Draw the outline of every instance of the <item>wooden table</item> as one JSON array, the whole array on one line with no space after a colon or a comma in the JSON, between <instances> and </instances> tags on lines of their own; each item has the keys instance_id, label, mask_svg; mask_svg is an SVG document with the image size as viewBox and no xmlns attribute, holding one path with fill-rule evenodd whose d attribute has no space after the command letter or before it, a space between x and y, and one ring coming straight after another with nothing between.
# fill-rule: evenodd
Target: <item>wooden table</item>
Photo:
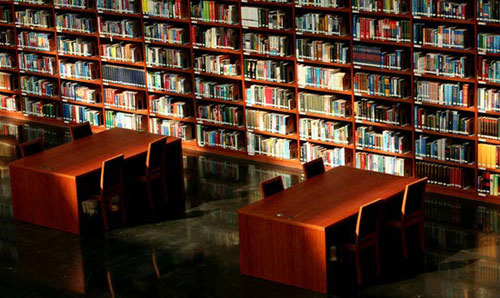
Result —
<instances>
[{"instance_id":1,"label":"wooden table","mask_svg":"<svg viewBox=\"0 0 500 298\"><path fill-rule=\"evenodd\" d=\"M240 242L240 265L241 273L247 275L324 293L332 286L328 284L328 260L329 232L336 225L357 214L360 206L380 198L387 199L402 193L406 184L418 180L410 177L401 177L355 169L350 167L337 167L327 172L260 201L239 209L238 214Z\"/></svg>"},{"instance_id":2,"label":"wooden table","mask_svg":"<svg viewBox=\"0 0 500 298\"><path fill-rule=\"evenodd\" d=\"M81 205L79 201L89 189L88 177L100 172L103 160L124 153L126 162L146 155L149 143L162 137L158 135L119 128L115 128L106 131L49 149L37 154L11 162L10 169L14 218L23 221L76 234L80 233ZM181 143L180 139L168 136L166 150L167 187L169 198L169 207L179 212L184 212L185 202Z\"/></svg>"}]
</instances>

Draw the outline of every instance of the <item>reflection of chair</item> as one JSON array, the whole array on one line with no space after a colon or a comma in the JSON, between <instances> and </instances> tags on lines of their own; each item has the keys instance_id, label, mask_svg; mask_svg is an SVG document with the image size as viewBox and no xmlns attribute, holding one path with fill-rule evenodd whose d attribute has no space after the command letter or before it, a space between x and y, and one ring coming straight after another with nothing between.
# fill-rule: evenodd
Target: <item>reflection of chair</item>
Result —
<instances>
[{"instance_id":1,"label":"reflection of chair","mask_svg":"<svg viewBox=\"0 0 500 298\"><path fill-rule=\"evenodd\" d=\"M22 157L26 157L43 151L43 146L41 137L33 140L20 144L20 148L21 154Z\"/></svg>"},{"instance_id":2,"label":"reflection of chair","mask_svg":"<svg viewBox=\"0 0 500 298\"><path fill-rule=\"evenodd\" d=\"M322 158L318 158L316 159L311 161L303 164L303 169L305 173L306 179L309 179L318 175L325 172L325 168L324 166L323 159Z\"/></svg>"},{"instance_id":3,"label":"reflection of chair","mask_svg":"<svg viewBox=\"0 0 500 298\"><path fill-rule=\"evenodd\" d=\"M269 197L270 196L276 193L283 191L284 189L283 181L281 175L263 182L261 182L260 187L261 193L263 198Z\"/></svg>"},{"instance_id":4,"label":"reflection of chair","mask_svg":"<svg viewBox=\"0 0 500 298\"><path fill-rule=\"evenodd\" d=\"M167 193L165 177L165 154L166 136L148 144L149 145L146 160L146 166L144 174L136 177L139 182L145 183L146 187L147 196L148 202L152 212L155 208L153 201L153 194L152 183L156 180L160 180L162 186L163 198L166 200Z\"/></svg>"},{"instance_id":5,"label":"reflection of chair","mask_svg":"<svg viewBox=\"0 0 500 298\"><path fill-rule=\"evenodd\" d=\"M156 277L159 279L160 277L160 273L157 261L156 253L154 250L152 253L152 261L155 272Z\"/></svg>"},{"instance_id":6,"label":"reflection of chair","mask_svg":"<svg viewBox=\"0 0 500 298\"><path fill-rule=\"evenodd\" d=\"M92 135L92 132L91 127L89 122L85 122L85 123L76 124L71 126L70 128L71 140L74 141L82 138L88 136Z\"/></svg>"},{"instance_id":7,"label":"reflection of chair","mask_svg":"<svg viewBox=\"0 0 500 298\"><path fill-rule=\"evenodd\" d=\"M408 260L408 252L406 234L406 229L414 225L418 225L419 231L419 239L421 250L425 252L425 241L424 218L424 197L427 178L423 178L413 183L406 185L404 194L401 205L398 200L389 201L385 211L385 225L395 228L400 230L403 255L404 260Z\"/></svg>"},{"instance_id":8,"label":"reflection of chair","mask_svg":"<svg viewBox=\"0 0 500 298\"><path fill-rule=\"evenodd\" d=\"M101 210L104 226L107 231L109 227L108 222L108 209L112 212L120 210L122 217L122 222L126 223L126 216L124 204L124 155L121 155L105 160L102 164L100 186L100 193L92 195L91 199L101 206ZM115 205L112 200L112 198L118 196L119 202L118 200L119 206Z\"/></svg>"},{"instance_id":9,"label":"reflection of chair","mask_svg":"<svg viewBox=\"0 0 500 298\"><path fill-rule=\"evenodd\" d=\"M361 251L371 247L373 247L375 251L375 259L377 276L380 276L381 272L380 265L379 242L379 228L382 200L379 199L368 204L366 204L360 207L354 234L350 233L346 242L342 245L343 250L348 250L353 252L355 258L357 274L358 284L362 284Z\"/></svg>"}]
</instances>

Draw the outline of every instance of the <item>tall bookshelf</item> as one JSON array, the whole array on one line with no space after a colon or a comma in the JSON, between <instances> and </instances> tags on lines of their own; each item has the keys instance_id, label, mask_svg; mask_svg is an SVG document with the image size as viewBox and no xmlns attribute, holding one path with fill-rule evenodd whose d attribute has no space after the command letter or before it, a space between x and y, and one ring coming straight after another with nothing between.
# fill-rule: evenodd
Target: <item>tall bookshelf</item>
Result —
<instances>
[{"instance_id":1,"label":"tall bookshelf","mask_svg":"<svg viewBox=\"0 0 500 298\"><path fill-rule=\"evenodd\" d=\"M30 0L26 1L0 1L3 16L10 13L10 18L0 22L1 37L12 35L12 44L0 43L0 53L11 53L13 66L1 64L0 73L11 74L13 88L0 90L2 97L0 115L62 125L80 121L74 117L63 118L67 104L83 108L98 130L118 125L112 118L120 116L129 128L174 135L183 137L186 148L296 167L315 156L326 154L325 159L330 166L341 164L353 166L374 158L390 172L403 175L434 176L448 179L429 186L432 191L496 202L498 197L479 190L477 186L500 172L497 165L488 165L479 158L495 149L483 145L500 145L497 122L500 116L500 106L478 107L480 88L500 89L500 80L479 76L483 64L495 69L500 51L478 49L478 34L493 33L500 27L498 7L481 1L462 0L439 2L448 9L423 7L428 1L406 0L395 6L393 1L332 0L328 1L301 0L139 1L99 1ZM26 54L54 57L54 73L38 73L20 68L19 58ZM31 76L54 83L54 96L27 93L20 88L21 79ZM16 22L16 13L42 10L50 17L48 27ZM434 42L428 38L438 26L445 26L440 30L466 29L464 46L460 45L461 31L453 31L458 43ZM71 70L75 62L95 63L93 77L67 77L60 72L60 64ZM28 32L48 34L49 48L22 46L17 38ZM77 40L95 48L87 55L63 51L59 43ZM62 96L63 87L72 83L80 84L80 94L94 90L88 101ZM91 22L93 30L55 26L65 13L68 19L80 18L80 23ZM43 117L38 113L28 114L26 106L41 104L53 114L57 111L57 117ZM114 82L107 73L112 67L124 67L133 71L132 75L126 71ZM370 26L391 29L383 31L384 37L368 37L365 29ZM312 45L330 50L332 55L314 56L306 49ZM308 80L300 72L329 76L329 83ZM455 119L457 129L435 124L444 119ZM333 107L329 112L303 102L327 103ZM335 134L318 135L318 125L335 130ZM441 151L431 158L422 142ZM253 72L252 65L267 66L272 72ZM450 94L445 100L437 101L439 87ZM436 70L430 60L454 66ZM105 98L121 98L125 104L109 104ZM374 83L392 86L383 90L374 90ZM324 26L312 26L311 20L324 20ZM395 144L384 146L383 139L392 138ZM182 93L172 86L184 82ZM118 32L120 23L131 32ZM457 187L460 179L466 181L466 187ZM260 117L268 118L268 122L260 126ZM359 135L371 137L367 145ZM221 135L225 142L212 142ZM366 113L370 107L376 114ZM270 145L259 148L258 143ZM431 89L434 94L423 94ZM269 51L262 45L271 45Z\"/></svg>"}]
</instances>

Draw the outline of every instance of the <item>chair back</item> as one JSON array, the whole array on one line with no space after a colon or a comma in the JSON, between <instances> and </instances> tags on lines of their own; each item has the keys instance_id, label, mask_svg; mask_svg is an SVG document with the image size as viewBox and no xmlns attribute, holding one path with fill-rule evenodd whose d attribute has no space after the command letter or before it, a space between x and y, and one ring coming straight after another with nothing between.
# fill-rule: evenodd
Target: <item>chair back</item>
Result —
<instances>
[{"instance_id":1,"label":"chair back","mask_svg":"<svg viewBox=\"0 0 500 298\"><path fill-rule=\"evenodd\" d=\"M322 158L318 158L316 159L311 161L304 164L303 165L303 169L305 173L306 179L309 179L325 172L325 168L324 166L323 159Z\"/></svg>"},{"instance_id":2,"label":"chair back","mask_svg":"<svg viewBox=\"0 0 500 298\"><path fill-rule=\"evenodd\" d=\"M283 181L281 175L263 182L261 182L260 187L261 193L263 198L269 197L270 196L276 193L280 192L284 190L284 186Z\"/></svg>"},{"instance_id":3,"label":"chair back","mask_svg":"<svg viewBox=\"0 0 500 298\"><path fill-rule=\"evenodd\" d=\"M30 141L20 144L20 148L21 154L22 157L26 157L43 151L43 145L42 140L41 138L37 138Z\"/></svg>"},{"instance_id":4,"label":"chair back","mask_svg":"<svg viewBox=\"0 0 500 298\"><path fill-rule=\"evenodd\" d=\"M149 171L158 169L164 166L165 160L165 153L166 137L163 137L155 141L149 143L146 162L146 166Z\"/></svg>"},{"instance_id":5,"label":"chair back","mask_svg":"<svg viewBox=\"0 0 500 298\"><path fill-rule=\"evenodd\" d=\"M124 155L122 154L103 161L102 166L101 177L101 181L100 186L102 191L110 190L118 186L122 185L123 181L124 157Z\"/></svg>"},{"instance_id":6,"label":"chair back","mask_svg":"<svg viewBox=\"0 0 500 298\"><path fill-rule=\"evenodd\" d=\"M356 229L356 241L361 240L365 237L375 233L378 234L380 221L381 209L383 201L382 199L378 199L374 201L364 205L360 207L357 220Z\"/></svg>"},{"instance_id":7,"label":"chair back","mask_svg":"<svg viewBox=\"0 0 500 298\"><path fill-rule=\"evenodd\" d=\"M427 178L423 178L406 186L404 195L401 209L402 217L402 221L406 217L424 210L424 199L425 191L427 180Z\"/></svg>"},{"instance_id":8,"label":"chair back","mask_svg":"<svg viewBox=\"0 0 500 298\"><path fill-rule=\"evenodd\" d=\"M88 136L92 135L92 132L91 127L89 122L84 122L86 123L75 124L77 125L72 125L70 128L70 132L72 141L74 141L82 138Z\"/></svg>"}]
</instances>

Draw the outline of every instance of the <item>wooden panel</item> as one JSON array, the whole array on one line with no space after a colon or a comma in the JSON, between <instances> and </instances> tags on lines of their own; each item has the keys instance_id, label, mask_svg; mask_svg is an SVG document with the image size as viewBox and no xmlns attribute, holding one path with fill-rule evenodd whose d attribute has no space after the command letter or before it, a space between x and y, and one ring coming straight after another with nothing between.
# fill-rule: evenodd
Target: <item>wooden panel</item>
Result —
<instances>
[{"instance_id":1,"label":"wooden panel","mask_svg":"<svg viewBox=\"0 0 500 298\"><path fill-rule=\"evenodd\" d=\"M13 210L15 219L32 223L47 227L65 231L70 233L79 234L79 222L77 197L75 180L73 177L56 175L35 170L18 167L11 164L10 169Z\"/></svg>"},{"instance_id":2,"label":"wooden panel","mask_svg":"<svg viewBox=\"0 0 500 298\"><path fill-rule=\"evenodd\" d=\"M168 203L167 210L169 214L183 214L185 211L185 195L184 172L182 154L182 143L180 139L176 139L170 138L171 141L166 145L166 177L167 189Z\"/></svg>"},{"instance_id":3,"label":"wooden panel","mask_svg":"<svg viewBox=\"0 0 500 298\"><path fill-rule=\"evenodd\" d=\"M307 180L268 198L242 208L237 211L243 214L252 215L314 228L324 229L357 213L360 206L380 198L387 198L403 191L406 184L417 180L416 178L402 177L366 171L348 167L337 167L323 174ZM275 215L284 214L284 218L279 218ZM285 219L291 216L294 219Z\"/></svg>"},{"instance_id":4,"label":"wooden panel","mask_svg":"<svg viewBox=\"0 0 500 298\"><path fill-rule=\"evenodd\" d=\"M271 220L239 214L240 248L240 263L241 273L248 275L324 293L327 293L326 251L325 232L320 230L307 228Z\"/></svg>"}]
</instances>

